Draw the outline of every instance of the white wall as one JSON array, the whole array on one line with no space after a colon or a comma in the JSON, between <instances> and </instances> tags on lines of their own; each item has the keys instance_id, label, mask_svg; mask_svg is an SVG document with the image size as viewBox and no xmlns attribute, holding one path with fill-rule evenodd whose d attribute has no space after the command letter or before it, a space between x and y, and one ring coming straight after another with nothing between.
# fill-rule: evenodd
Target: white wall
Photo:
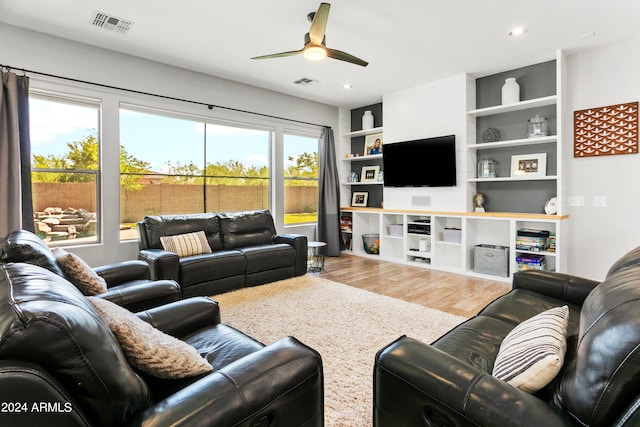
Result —
<instances>
[{"instance_id":1,"label":"white wall","mask_svg":"<svg viewBox=\"0 0 640 427\"><path fill-rule=\"evenodd\" d=\"M338 128L338 108L269 91L107 50L26 30L0 23L0 64L133 90L222 106ZM119 242L119 209L115 208L119 203L119 175L118 166L119 146L118 109L120 101L211 118L232 120L274 127L277 141L285 130L300 129L304 125L215 108L210 111L205 106L167 100L110 89L68 82L29 73L31 88L67 93L101 99L103 104L101 121L103 149L102 156L103 165L102 176L103 183L102 202L103 235L101 244L71 248L92 266L137 258L137 242ZM313 238L314 228L305 227L301 232ZM276 200L283 195L276 189ZM307 126L317 132L319 127ZM277 224L280 232L283 224Z\"/></svg>"},{"instance_id":2,"label":"white wall","mask_svg":"<svg viewBox=\"0 0 640 427\"><path fill-rule=\"evenodd\" d=\"M569 232L568 267L570 273L598 279L602 279L613 262L627 251L640 245L640 222L638 218L640 210L640 154L582 158L567 157L565 176L568 196L584 196L585 206L574 207L568 206L566 210L570 217L568 223ZM640 46L640 38L567 57L567 87L565 93L566 116L564 140L569 153L573 153L573 112L577 110L640 101L640 95ZM606 207L593 207L593 199L596 195L606 197Z\"/></svg>"},{"instance_id":3,"label":"white wall","mask_svg":"<svg viewBox=\"0 0 640 427\"><path fill-rule=\"evenodd\" d=\"M384 188L384 208L396 209L458 211L466 211L471 207L466 195L466 184L468 177L468 165L466 153L467 137L467 78L465 74L383 95L384 137L384 145L407 140L455 134L456 140L457 178L458 185L454 187L432 188Z\"/></svg>"}]
</instances>

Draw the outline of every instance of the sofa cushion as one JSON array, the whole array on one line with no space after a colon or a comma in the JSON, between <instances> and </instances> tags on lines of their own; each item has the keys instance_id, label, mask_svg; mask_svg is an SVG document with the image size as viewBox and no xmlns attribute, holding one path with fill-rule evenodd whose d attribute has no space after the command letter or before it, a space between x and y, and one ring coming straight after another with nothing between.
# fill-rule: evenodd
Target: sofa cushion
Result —
<instances>
[{"instance_id":1,"label":"sofa cushion","mask_svg":"<svg viewBox=\"0 0 640 427\"><path fill-rule=\"evenodd\" d=\"M213 369L208 362L196 352L195 348L182 341L163 333L124 308L101 298L89 297L89 300L107 324L119 343L129 362L139 370L148 374L162 378L181 378L195 376L209 372Z\"/></svg>"},{"instance_id":2,"label":"sofa cushion","mask_svg":"<svg viewBox=\"0 0 640 427\"><path fill-rule=\"evenodd\" d=\"M75 405L96 425L125 425L130 418L149 404L150 398L147 386L128 364L117 342L95 309L75 286L63 278L39 266L21 263L0 264L0 324L0 360L18 359L39 365L59 381L64 388L73 391Z\"/></svg>"},{"instance_id":3,"label":"sofa cushion","mask_svg":"<svg viewBox=\"0 0 640 427\"><path fill-rule=\"evenodd\" d=\"M244 275L246 270L246 260L243 254L238 251L218 251L210 254L187 257L179 259L180 267L180 283L183 288L203 282L239 275Z\"/></svg>"},{"instance_id":4,"label":"sofa cushion","mask_svg":"<svg viewBox=\"0 0 640 427\"><path fill-rule=\"evenodd\" d=\"M218 214L214 213L203 213L201 214L170 215L146 216L143 221L146 233L148 248L153 249L162 249L162 245L160 237L165 236L176 235L200 231L204 231L211 250L214 251L222 249L222 239L220 234Z\"/></svg>"},{"instance_id":5,"label":"sofa cushion","mask_svg":"<svg viewBox=\"0 0 640 427\"><path fill-rule=\"evenodd\" d=\"M285 244L270 244L268 245L258 245L240 249L241 252L245 255L247 263L246 271L248 275L255 272L264 271L285 267L290 267L295 264L296 256L296 251L291 245Z\"/></svg>"},{"instance_id":6,"label":"sofa cushion","mask_svg":"<svg viewBox=\"0 0 640 427\"><path fill-rule=\"evenodd\" d=\"M208 361L214 372L250 354L262 349L264 345L234 328L224 324L217 324L180 337L180 339L191 346ZM153 393L154 401L158 401L182 389L198 379L196 376L177 380L171 380L145 376L145 380L148 382Z\"/></svg>"},{"instance_id":7,"label":"sofa cushion","mask_svg":"<svg viewBox=\"0 0 640 427\"><path fill-rule=\"evenodd\" d=\"M220 227L224 248L228 250L258 245L271 244L276 233L275 227L271 213L267 210L250 211L231 212L220 214Z\"/></svg>"},{"instance_id":8,"label":"sofa cushion","mask_svg":"<svg viewBox=\"0 0 640 427\"><path fill-rule=\"evenodd\" d=\"M159 237L164 250L176 253L180 257L203 254L207 254L212 252L205 235L204 231L197 231L199 232L181 234L179 235L165 236Z\"/></svg>"},{"instance_id":9,"label":"sofa cushion","mask_svg":"<svg viewBox=\"0 0 640 427\"><path fill-rule=\"evenodd\" d=\"M60 248L53 248L52 252L56 258L57 262L65 274L68 280L71 282L86 295L92 296L105 293L107 289L106 281L100 276L87 264L79 257Z\"/></svg>"},{"instance_id":10,"label":"sofa cushion","mask_svg":"<svg viewBox=\"0 0 640 427\"><path fill-rule=\"evenodd\" d=\"M568 323L569 311L567 306L549 309L523 322L512 330L503 341L496 359L493 371L494 376L528 393L534 393L541 389L552 381L561 369L566 351L566 336Z\"/></svg>"},{"instance_id":11,"label":"sofa cushion","mask_svg":"<svg viewBox=\"0 0 640 427\"><path fill-rule=\"evenodd\" d=\"M0 261L5 262L22 262L40 266L61 276L64 277L64 274L56 261L55 257L45 242L33 233L25 230L17 230L8 234L0 244Z\"/></svg>"}]
</instances>

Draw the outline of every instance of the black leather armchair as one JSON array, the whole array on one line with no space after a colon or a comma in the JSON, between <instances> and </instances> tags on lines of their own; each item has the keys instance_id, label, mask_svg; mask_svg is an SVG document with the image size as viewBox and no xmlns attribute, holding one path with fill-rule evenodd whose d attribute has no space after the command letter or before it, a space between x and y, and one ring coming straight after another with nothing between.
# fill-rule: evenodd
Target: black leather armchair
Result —
<instances>
[{"instance_id":1,"label":"black leather armchair","mask_svg":"<svg viewBox=\"0 0 640 427\"><path fill-rule=\"evenodd\" d=\"M565 274L542 271L524 271L515 274L511 291L488 305L477 315L448 332L430 345L405 336L386 346L376 355L374 373L374 425L382 427L399 426L409 427L418 426L502 426L640 426L640 247L622 257L610 270L602 283ZM570 309L566 356L561 371L550 384L534 394L528 394L492 376L493 367L502 340L518 324L545 310L564 305Z\"/></svg>"},{"instance_id":2,"label":"black leather armchair","mask_svg":"<svg viewBox=\"0 0 640 427\"><path fill-rule=\"evenodd\" d=\"M151 280L149 267L146 262L139 260L132 260L98 267L93 269L98 275L104 278L107 285L107 292L96 296L109 300L134 312L178 300L182 298L180 286L173 280ZM8 234L0 243L0 262L22 262L41 266L62 277L66 277L50 248L37 235L25 230L17 230Z\"/></svg>"},{"instance_id":3,"label":"black leather armchair","mask_svg":"<svg viewBox=\"0 0 640 427\"><path fill-rule=\"evenodd\" d=\"M323 375L320 355L290 336L267 346L220 322L219 305L206 297L185 299L139 313L139 317L165 332L192 345L213 367L212 373L180 379L159 379L134 371L126 361L116 340L89 301L68 281L41 267L22 263L0 264L0 404L7 405L0 412L0 426L45 426L240 426L319 427L323 425Z\"/></svg>"}]
</instances>

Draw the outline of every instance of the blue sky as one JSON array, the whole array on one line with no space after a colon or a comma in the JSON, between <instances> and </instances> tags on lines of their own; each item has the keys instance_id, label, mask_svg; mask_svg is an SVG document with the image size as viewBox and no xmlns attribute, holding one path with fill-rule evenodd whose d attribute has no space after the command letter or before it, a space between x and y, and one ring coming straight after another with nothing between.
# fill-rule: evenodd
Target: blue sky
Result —
<instances>
[{"instance_id":1,"label":"blue sky","mask_svg":"<svg viewBox=\"0 0 640 427\"><path fill-rule=\"evenodd\" d=\"M204 124L200 122L154 115L128 110L121 110L120 120L120 129L121 141L127 152L137 158L151 163L151 169L158 172L166 172L168 161L175 165L202 162L203 148ZM33 154L52 155L60 156L67 152L67 142L83 140L98 129L98 109L85 106L73 105L30 98L30 131ZM268 164L268 132L208 124L207 129L207 162L213 163L237 160L246 165L260 167ZM317 150L317 139L288 135L285 140L285 158Z\"/></svg>"}]
</instances>

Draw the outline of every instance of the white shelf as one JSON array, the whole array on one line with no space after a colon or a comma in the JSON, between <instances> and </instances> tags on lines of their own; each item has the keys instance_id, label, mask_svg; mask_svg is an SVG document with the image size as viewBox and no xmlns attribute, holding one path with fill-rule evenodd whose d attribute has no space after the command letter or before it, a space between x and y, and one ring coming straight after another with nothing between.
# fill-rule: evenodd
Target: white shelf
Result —
<instances>
[{"instance_id":1,"label":"white shelf","mask_svg":"<svg viewBox=\"0 0 640 427\"><path fill-rule=\"evenodd\" d=\"M382 185L385 183L383 182L343 182L342 185L345 186L353 186L372 185Z\"/></svg>"},{"instance_id":2,"label":"white shelf","mask_svg":"<svg viewBox=\"0 0 640 427\"><path fill-rule=\"evenodd\" d=\"M352 137L364 136L366 135L380 133L383 131L383 127L378 127L367 130L362 130L350 132L342 134L343 137L351 138Z\"/></svg>"},{"instance_id":3,"label":"white shelf","mask_svg":"<svg viewBox=\"0 0 640 427\"><path fill-rule=\"evenodd\" d=\"M469 182L503 182L526 181L534 181L557 180L558 177L555 175L550 175L542 177L506 177L484 178L472 178L467 181Z\"/></svg>"},{"instance_id":4,"label":"white shelf","mask_svg":"<svg viewBox=\"0 0 640 427\"><path fill-rule=\"evenodd\" d=\"M550 96L509 104L477 109L468 111L468 115L474 117L478 117L523 110L551 105L555 105L557 102L557 95Z\"/></svg>"},{"instance_id":5,"label":"white shelf","mask_svg":"<svg viewBox=\"0 0 640 427\"><path fill-rule=\"evenodd\" d=\"M471 149L481 150L507 147L533 145L557 142L557 135L550 136L541 137L533 138L526 138L494 142L484 143L470 144L468 147Z\"/></svg>"},{"instance_id":6,"label":"white shelf","mask_svg":"<svg viewBox=\"0 0 640 427\"><path fill-rule=\"evenodd\" d=\"M354 157L346 157L342 159L343 162L347 162L362 161L374 160L383 158L383 154L375 154L373 155L366 155Z\"/></svg>"}]
</instances>

